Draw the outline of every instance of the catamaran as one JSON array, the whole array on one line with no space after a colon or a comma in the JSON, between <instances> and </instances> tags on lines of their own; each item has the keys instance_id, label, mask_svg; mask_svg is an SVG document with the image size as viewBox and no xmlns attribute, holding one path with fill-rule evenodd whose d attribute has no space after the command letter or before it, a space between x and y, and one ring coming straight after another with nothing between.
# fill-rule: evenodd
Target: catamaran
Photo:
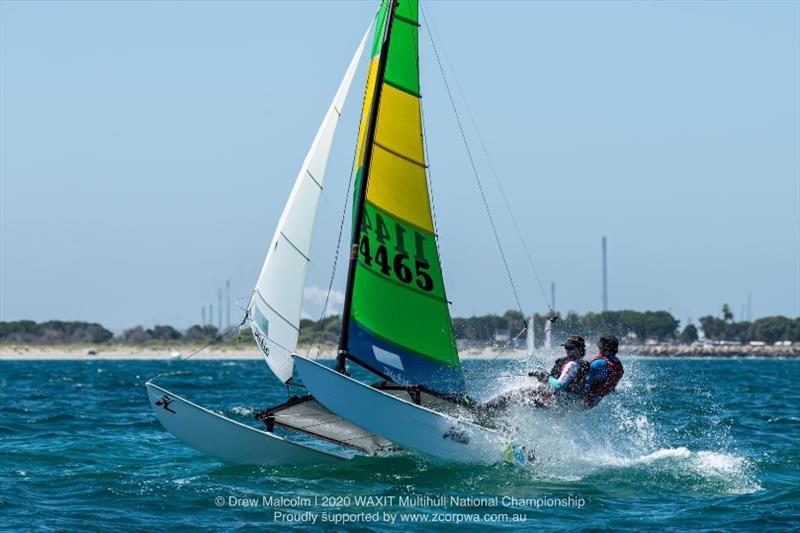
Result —
<instances>
[{"instance_id":1,"label":"catamaran","mask_svg":"<svg viewBox=\"0 0 800 533\"><path fill-rule=\"evenodd\" d=\"M306 268L311 258L311 238L327 160L337 123L367 38L362 39L302 166L277 227L246 313L246 321L272 372L284 383L293 383L295 369L309 393L258 414L267 430L255 429L212 412L148 381L150 404L161 423L177 437L198 450L228 462L255 464L290 464L340 460L348 456L319 445L326 442L367 455L384 455L405 448L446 461L525 464L530 454L502 433L474 421L448 307L429 192L421 110L418 39L418 0L383 0L377 12L357 144L350 256L336 369L295 353ZM370 385L348 375L348 364L358 364L376 377ZM295 432L312 438L301 442L290 438ZM289 436L274 433L277 426Z\"/></svg>"}]
</instances>

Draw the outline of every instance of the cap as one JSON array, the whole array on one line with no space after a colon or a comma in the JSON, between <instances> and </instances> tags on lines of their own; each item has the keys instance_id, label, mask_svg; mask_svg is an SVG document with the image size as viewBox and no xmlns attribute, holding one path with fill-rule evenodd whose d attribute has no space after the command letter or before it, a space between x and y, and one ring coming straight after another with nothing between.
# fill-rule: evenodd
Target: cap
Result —
<instances>
[{"instance_id":1,"label":"cap","mask_svg":"<svg viewBox=\"0 0 800 533\"><path fill-rule=\"evenodd\" d=\"M585 348L585 341L583 337L578 335L570 335L565 342L561 345L566 348Z\"/></svg>"}]
</instances>

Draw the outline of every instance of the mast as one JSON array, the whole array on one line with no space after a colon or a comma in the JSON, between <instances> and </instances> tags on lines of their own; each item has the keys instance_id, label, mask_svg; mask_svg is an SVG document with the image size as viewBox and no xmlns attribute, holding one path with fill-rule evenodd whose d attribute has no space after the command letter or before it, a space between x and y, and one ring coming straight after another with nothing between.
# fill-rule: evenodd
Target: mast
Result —
<instances>
[{"instance_id":1,"label":"mast","mask_svg":"<svg viewBox=\"0 0 800 533\"><path fill-rule=\"evenodd\" d=\"M396 0L390 0L387 12L387 18L376 76L376 80L372 98L368 125L365 140L364 150L363 169L355 204L355 214L351 244L351 250L342 317L342 324L337 355L336 370L342 374L345 370L345 361L349 348L349 330L352 307L352 299L357 263L365 201L373 150L373 142L376 130L381 95L389 47L389 43L396 4Z\"/></svg>"}]
</instances>

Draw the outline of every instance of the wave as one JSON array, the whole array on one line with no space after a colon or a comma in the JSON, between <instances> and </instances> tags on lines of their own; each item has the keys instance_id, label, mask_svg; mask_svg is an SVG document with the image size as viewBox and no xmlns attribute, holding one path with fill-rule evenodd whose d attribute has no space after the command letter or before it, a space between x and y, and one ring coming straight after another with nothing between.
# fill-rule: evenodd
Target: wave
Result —
<instances>
[{"instance_id":1,"label":"wave","mask_svg":"<svg viewBox=\"0 0 800 533\"><path fill-rule=\"evenodd\" d=\"M692 415L677 420L666 415L675 405L661 405L655 399L653 389L660 386L660 377L645 372L631 364L618 393L606 398L596 409L558 414L547 410L519 406L508 410L502 422L516 442L525 444L527 449L535 451L536 459L531 470L536 478L560 483L589 480L604 484L617 484L635 487L653 487L670 490L720 494L749 494L763 489L754 474L756 468L752 461L731 451L735 449L727 425L720 423L713 397L701 390L692 390L683 401L691 403Z\"/></svg>"},{"instance_id":2,"label":"wave","mask_svg":"<svg viewBox=\"0 0 800 533\"><path fill-rule=\"evenodd\" d=\"M229 410L234 414L242 416L250 416L255 413L255 409L250 407L238 406L234 406Z\"/></svg>"},{"instance_id":3,"label":"wave","mask_svg":"<svg viewBox=\"0 0 800 533\"><path fill-rule=\"evenodd\" d=\"M752 467L745 458L733 454L702 450L694 452L685 447L663 448L642 456L616 462L616 467L646 473L661 485L670 485L700 492L720 492L730 494L749 494L760 491L762 487L751 474Z\"/></svg>"},{"instance_id":4,"label":"wave","mask_svg":"<svg viewBox=\"0 0 800 533\"><path fill-rule=\"evenodd\" d=\"M583 427L561 421L552 433L541 432L529 441L537 456L532 468L534 477L557 482L591 481L598 484L609 484L717 494L750 494L763 489L753 474L755 468L749 460L739 455L720 450L691 450L685 446L660 446L656 429L645 416L639 414L631 424L618 427L616 433L605 433L585 420Z\"/></svg>"}]
</instances>

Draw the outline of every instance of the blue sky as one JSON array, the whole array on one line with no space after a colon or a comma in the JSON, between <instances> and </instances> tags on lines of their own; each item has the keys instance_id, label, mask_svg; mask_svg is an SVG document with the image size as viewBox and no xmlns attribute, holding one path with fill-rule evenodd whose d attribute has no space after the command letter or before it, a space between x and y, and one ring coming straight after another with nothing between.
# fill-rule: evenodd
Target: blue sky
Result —
<instances>
[{"instance_id":1,"label":"blue sky","mask_svg":"<svg viewBox=\"0 0 800 533\"><path fill-rule=\"evenodd\" d=\"M138 324L168 323L183 327L199 321L202 305L216 303L217 288L230 278L233 296L247 298L298 168L348 62L375 9L375 2L4 2L0 6L0 320L90 319L118 329ZM717 312L728 301L738 317L751 292L753 317L800 312L800 3L788 2L429 2L428 8L546 286L556 281L559 310L596 311L601 303L600 238L609 239L609 304L612 309L667 309L683 320ZM421 74L431 171L446 283L455 316L504 311L515 306L427 37L421 29ZM364 74L361 68L339 129L319 215L305 311L316 316L319 296L327 286L354 145ZM473 130L467 129L525 311L545 308ZM338 269L336 289L344 288L344 263Z\"/></svg>"}]
</instances>

